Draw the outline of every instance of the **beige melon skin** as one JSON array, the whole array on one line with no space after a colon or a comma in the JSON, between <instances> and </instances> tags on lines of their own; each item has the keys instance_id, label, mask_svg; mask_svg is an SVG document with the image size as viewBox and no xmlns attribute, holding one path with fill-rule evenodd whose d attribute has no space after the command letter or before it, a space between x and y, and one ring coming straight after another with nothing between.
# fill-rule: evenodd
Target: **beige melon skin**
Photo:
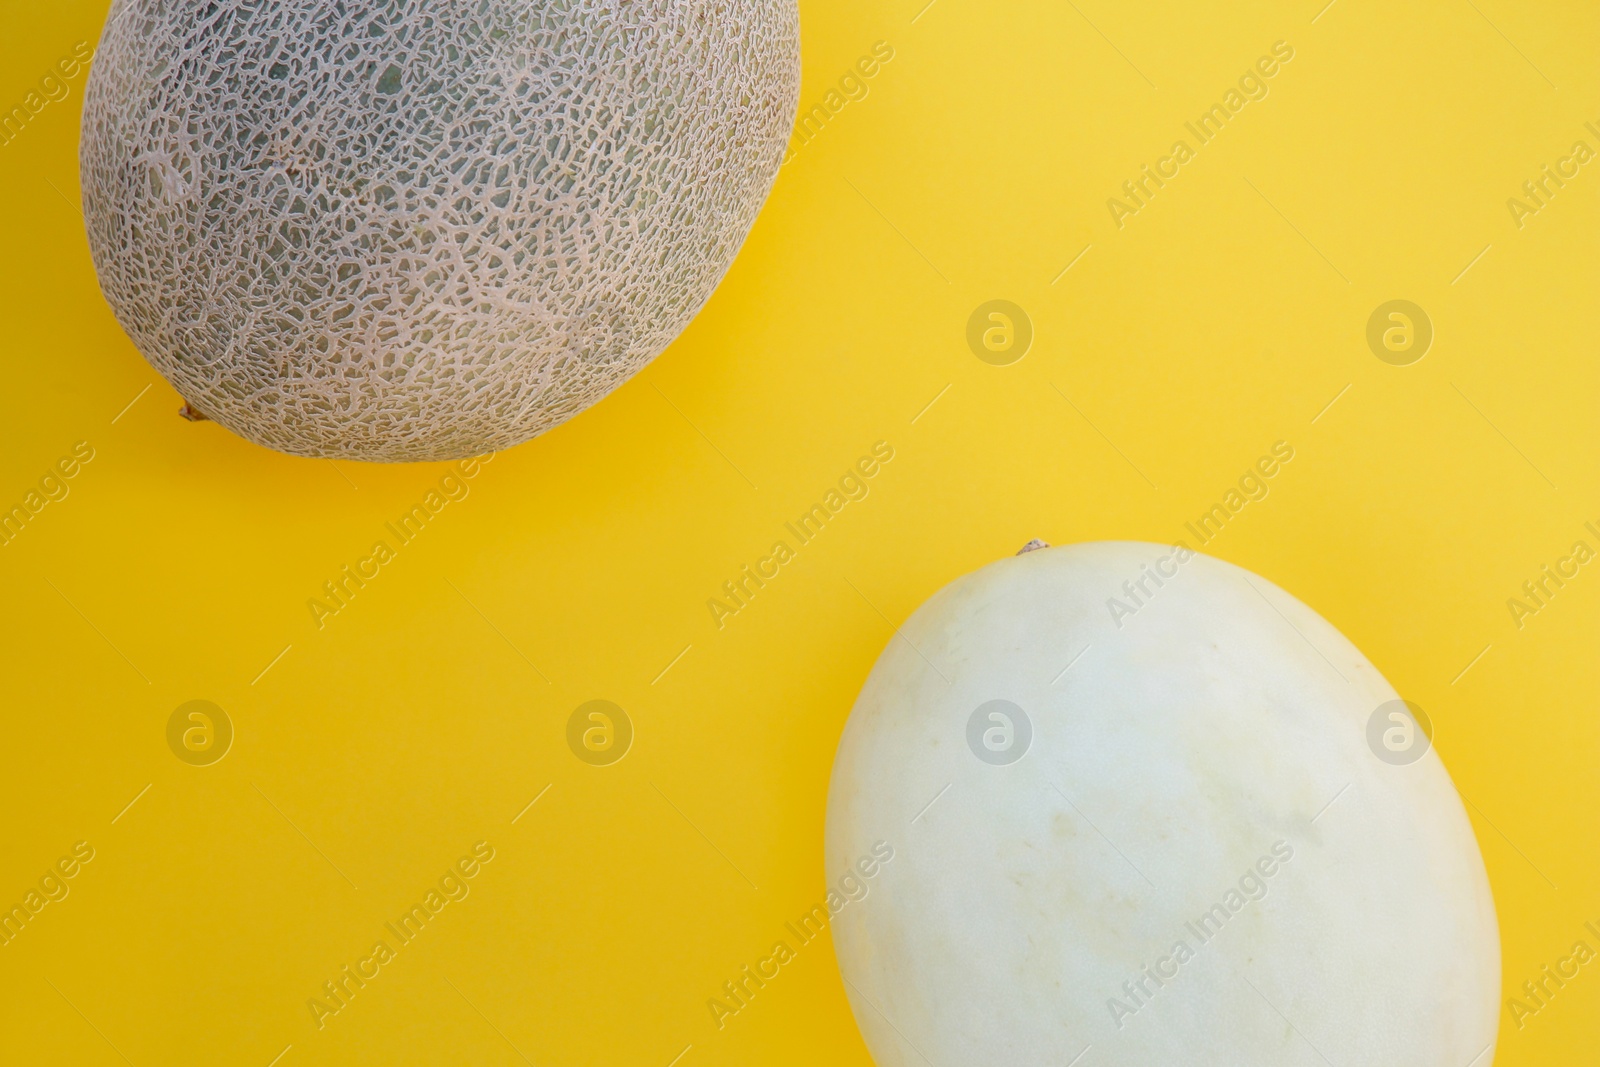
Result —
<instances>
[{"instance_id":1,"label":"beige melon skin","mask_svg":"<svg viewBox=\"0 0 1600 1067\"><path fill-rule=\"evenodd\" d=\"M842 733L826 812L826 870L844 870L871 841L888 840L897 851L867 900L836 917L833 936L847 996L878 1067L1024 1065L1149 1067L1187 1065L1488 1067L1497 1033L1500 956L1495 910L1482 859L1464 808L1435 750L1408 766L1382 762L1367 745L1368 718L1397 693L1351 643L1313 611L1266 580L1204 555L1177 563L1172 546L1108 541L1041 550L998 561L945 587L914 613L876 663ZM968 747L967 723L975 708L995 698L1013 702L1029 716L1034 734L1025 755L1006 766L981 762ZM1276 848L1293 854L1248 884L1265 892L1197 935L1190 927ZM1163 558L1163 586L1147 578L1136 612L1114 621L1107 602ZM1124 989L1163 957L1164 985L1146 977L1137 1003ZM1192 952L1180 965L1171 950L1182 940Z\"/></svg>"}]
</instances>

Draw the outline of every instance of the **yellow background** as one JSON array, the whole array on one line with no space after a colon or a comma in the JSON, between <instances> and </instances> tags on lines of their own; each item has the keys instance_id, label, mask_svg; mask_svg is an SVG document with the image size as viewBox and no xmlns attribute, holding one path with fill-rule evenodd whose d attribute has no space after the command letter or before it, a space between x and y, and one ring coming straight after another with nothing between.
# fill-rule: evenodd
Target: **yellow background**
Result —
<instances>
[{"instance_id":1,"label":"yellow background","mask_svg":"<svg viewBox=\"0 0 1600 1067\"><path fill-rule=\"evenodd\" d=\"M497 456L427 530L320 631L305 603L440 479L443 465L380 466L286 458L175 414L181 399L139 358L98 293L76 204L79 79L0 153L4 218L0 503L9 508L80 439L97 455L0 556L4 618L0 902L17 901L79 839L97 856L0 956L0 1061L35 1064L512 1064L867 1064L826 939L808 948L719 1032L705 1002L823 895L823 808L835 741L865 674L897 624L940 586L1029 540L1174 539L1279 438L1297 456L1207 549L1279 583L1340 627L1435 724L1437 746L1467 800L1500 911L1507 996L1600 921L1599 565L1591 564L1519 631L1505 602L1599 522L1600 161L1517 228L1505 202L1600 123L1600 8L1585 3L1287 4L823 3L802 4L805 108L881 39L896 56L785 168L742 254L705 311L665 355L601 404L552 434ZM871 488L719 632L705 603L879 439L896 449ZM497 849L472 886L319 1032L305 1003L479 839ZM1279 39L1295 58L1145 209L1117 230L1105 203ZM10 5L0 49L0 103L9 109L80 39L97 40L105 0ZM1502 1011L1501 1065L1586 1063L1600 1040L1600 974L1592 964L1519 1032ZM1421 304L1437 330L1431 352L1411 367L1380 363L1363 340L1368 314L1396 297ZM231 752L212 767L185 766L166 747L167 716L189 699L215 700L237 729ZM567 715L593 697L625 707L637 736L621 763L587 767L565 745ZM1026 308L1037 336L1013 366L980 363L963 339L969 313L995 297Z\"/></svg>"}]
</instances>

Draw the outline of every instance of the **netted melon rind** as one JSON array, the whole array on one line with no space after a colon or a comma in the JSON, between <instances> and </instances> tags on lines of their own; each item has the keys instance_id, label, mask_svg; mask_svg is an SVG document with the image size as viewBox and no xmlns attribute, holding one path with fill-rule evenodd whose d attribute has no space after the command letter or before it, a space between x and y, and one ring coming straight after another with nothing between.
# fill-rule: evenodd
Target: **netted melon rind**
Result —
<instances>
[{"instance_id":1,"label":"netted melon rind","mask_svg":"<svg viewBox=\"0 0 1600 1067\"><path fill-rule=\"evenodd\" d=\"M776 176L799 96L796 0L455 0L447 4L305 0L115 0L85 96L81 149L83 203L91 251L104 294L138 349L199 411L250 440L291 454L390 461L451 459L518 444L585 410L663 350L704 304L736 254Z\"/></svg>"}]
</instances>

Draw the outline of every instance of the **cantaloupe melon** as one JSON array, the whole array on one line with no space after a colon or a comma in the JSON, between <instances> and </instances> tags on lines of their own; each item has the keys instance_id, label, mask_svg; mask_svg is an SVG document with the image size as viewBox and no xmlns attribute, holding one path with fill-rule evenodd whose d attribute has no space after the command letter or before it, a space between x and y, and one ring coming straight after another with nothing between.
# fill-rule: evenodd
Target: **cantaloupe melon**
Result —
<instances>
[{"instance_id":1,"label":"cantaloupe melon","mask_svg":"<svg viewBox=\"0 0 1600 1067\"><path fill-rule=\"evenodd\" d=\"M1495 908L1472 826L1436 750L1413 733L1421 757L1404 762L1369 742L1368 721L1397 695L1370 662L1327 621L1270 582L1186 549L1134 543L1096 543L1037 550L996 562L945 587L911 616L878 659L847 722L835 761L827 810L826 871L844 870L871 841L889 841L897 860L880 874L870 898L836 915L832 932L847 996L877 1067L1056 1065L1205 1065L1489 1067L1496 1042L1500 960Z\"/></svg>"},{"instance_id":2,"label":"cantaloupe melon","mask_svg":"<svg viewBox=\"0 0 1600 1067\"><path fill-rule=\"evenodd\" d=\"M82 194L90 247L103 292L138 349L198 411L246 438L293 454L395 461L456 458L523 442L586 409L661 352L704 304L734 258L774 180L799 97L796 0L482 0L444 4L310 0L114 0L87 89L81 137Z\"/></svg>"}]
</instances>

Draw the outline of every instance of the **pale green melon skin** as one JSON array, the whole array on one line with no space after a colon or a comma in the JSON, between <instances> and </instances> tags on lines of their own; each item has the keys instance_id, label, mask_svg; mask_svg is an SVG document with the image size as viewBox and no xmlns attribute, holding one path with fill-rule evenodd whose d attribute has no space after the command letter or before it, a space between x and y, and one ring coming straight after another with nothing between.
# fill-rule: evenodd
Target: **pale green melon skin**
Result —
<instances>
[{"instance_id":1,"label":"pale green melon skin","mask_svg":"<svg viewBox=\"0 0 1600 1067\"><path fill-rule=\"evenodd\" d=\"M897 850L866 900L835 917L834 944L854 1015L878 1066L1069 1064L1139 1067L1178 1064L1390 1064L1417 1067L1487 1067L1497 1035L1500 953L1493 898L1470 822L1436 750L1406 767L1381 762L1366 743L1368 717L1397 694L1361 653L1317 613L1265 580L1210 557L1193 556L1117 626L1106 603L1172 547L1106 541L1037 551L996 562L941 589L908 620L874 666L844 730L833 771L826 824L826 871L843 871L870 842L886 839ZM1035 734L1025 756L1006 767L981 763L966 744L967 719L981 703L1009 699L1029 713ZM1264 883L1266 896L1241 908L1204 944L1187 928L1280 841L1294 852ZM1114 1013L1108 1003L1181 938L1195 953L1131 1015Z\"/></svg>"}]
</instances>

